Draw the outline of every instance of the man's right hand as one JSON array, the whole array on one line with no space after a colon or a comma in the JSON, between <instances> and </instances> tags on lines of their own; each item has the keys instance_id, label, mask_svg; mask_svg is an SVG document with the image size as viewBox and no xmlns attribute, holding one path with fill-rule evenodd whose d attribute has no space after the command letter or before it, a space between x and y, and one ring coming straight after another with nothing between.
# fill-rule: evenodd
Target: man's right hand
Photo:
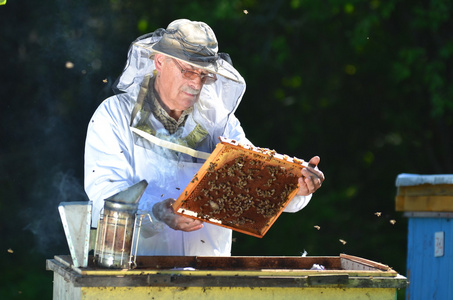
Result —
<instances>
[{"instance_id":1,"label":"man's right hand","mask_svg":"<svg viewBox=\"0 0 453 300\"><path fill-rule=\"evenodd\" d=\"M193 219L175 214L172 205L176 200L171 198L169 198L157 203L153 206L152 211L153 215L160 221L165 223L171 228L175 230L179 230L188 232L198 230L203 227L203 221Z\"/></svg>"}]
</instances>

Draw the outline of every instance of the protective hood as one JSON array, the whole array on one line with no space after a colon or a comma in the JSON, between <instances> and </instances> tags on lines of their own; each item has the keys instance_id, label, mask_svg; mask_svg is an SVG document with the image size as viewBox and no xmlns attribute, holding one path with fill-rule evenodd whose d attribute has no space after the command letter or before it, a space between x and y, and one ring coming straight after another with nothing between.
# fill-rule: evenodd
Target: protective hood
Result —
<instances>
[{"instance_id":1,"label":"protective hood","mask_svg":"<svg viewBox=\"0 0 453 300\"><path fill-rule=\"evenodd\" d=\"M222 70L227 70L222 74L228 74L228 77L217 74L217 80L215 83L203 86L199 99L196 103L183 131L178 133L180 138L188 135L195 130L200 131L206 131L214 140L222 134L228 122L230 115L234 113L240 102L245 91L246 84L243 78L235 68L228 62L219 56L217 64L222 66ZM144 122L143 118L150 118L150 113L141 113L149 103L146 103L146 96L148 87L148 83L152 80L156 73L153 57L155 53L151 47L162 38L162 33L165 29L159 29L152 33L139 37L130 45L127 62L123 72L116 82L114 90L117 94L122 94L119 98L126 97L131 102L134 107L131 120L131 126L136 127ZM155 132L147 132L155 135Z\"/></svg>"}]
</instances>

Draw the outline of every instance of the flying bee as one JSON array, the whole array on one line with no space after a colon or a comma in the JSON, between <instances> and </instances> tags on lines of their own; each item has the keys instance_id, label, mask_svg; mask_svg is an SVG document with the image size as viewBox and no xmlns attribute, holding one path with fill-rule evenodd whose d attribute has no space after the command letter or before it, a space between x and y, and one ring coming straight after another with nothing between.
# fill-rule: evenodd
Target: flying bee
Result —
<instances>
[{"instance_id":1,"label":"flying bee","mask_svg":"<svg viewBox=\"0 0 453 300\"><path fill-rule=\"evenodd\" d=\"M381 212L377 212L374 214L378 217L380 217L382 213Z\"/></svg>"},{"instance_id":2,"label":"flying bee","mask_svg":"<svg viewBox=\"0 0 453 300\"><path fill-rule=\"evenodd\" d=\"M313 227L316 228L318 230L320 230L320 226L316 225Z\"/></svg>"},{"instance_id":3,"label":"flying bee","mask_svg":"<svg viewBox=\"0 0 453 300\"><path fill-rule=\"evenodd\" d=\"M341 239L338 240L344 245L347 243L345 240Z\"/></svg>"}]
</instances>

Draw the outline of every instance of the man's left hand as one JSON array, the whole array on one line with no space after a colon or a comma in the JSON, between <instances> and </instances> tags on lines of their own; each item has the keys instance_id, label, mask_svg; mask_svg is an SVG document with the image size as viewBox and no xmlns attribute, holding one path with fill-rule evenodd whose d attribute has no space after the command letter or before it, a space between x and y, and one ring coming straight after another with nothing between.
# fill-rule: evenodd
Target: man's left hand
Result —
<instances>
[{"instance_id":1,"label":"man's left hand","mask_svg":"<svg viewBox=\"0 0 453 300\"><path fill-rule=\"evenodd\" d=\"M320 188L322 184L325 179L323 172L318 169L318 165L320 161L320 156L316 156L311 158L308 164L309 166L302 169L301 174L303 175L298 179L299 186L299 190L297 194L301 196L306 196L313 193Z\"/></svg>"}]
</instances>

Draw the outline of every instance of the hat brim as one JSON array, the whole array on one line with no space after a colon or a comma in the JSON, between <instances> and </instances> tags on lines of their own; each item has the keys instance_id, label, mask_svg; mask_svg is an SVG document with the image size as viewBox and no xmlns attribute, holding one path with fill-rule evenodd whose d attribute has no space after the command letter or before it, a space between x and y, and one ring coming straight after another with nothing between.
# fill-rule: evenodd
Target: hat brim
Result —
<instances>
[{"instance_id":1,"label":"hat brim","mask_svg":"<svg viewBox=\"0 0 453 300\"><path fill-rule=\"evenodd\" d=\"M236 76L233 72L225 68L224 64L228 64L229 63L219 57L215 62L215 65L211 63L193 61L183 58L186 56L181 53L177 53L175 50L171 52L166 49L159 48L159 43L156 43L150 46L149 45L137 44L137 45L146 49L152 52L151 56L157 53L163 54L164 55L184 62L197 68L202 69L207 71L224 77L237 82L241 82L241 79Z\"/></svg>"}]
</instances>

